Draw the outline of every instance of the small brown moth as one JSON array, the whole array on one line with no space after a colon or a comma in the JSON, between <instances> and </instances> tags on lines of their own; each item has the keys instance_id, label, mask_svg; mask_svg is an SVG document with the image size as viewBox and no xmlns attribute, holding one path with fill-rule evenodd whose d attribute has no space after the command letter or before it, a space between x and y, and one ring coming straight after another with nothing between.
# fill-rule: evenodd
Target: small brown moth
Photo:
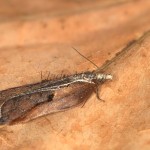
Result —
<instances>
[{"instance_id":1,"label":"small brown moth","mask_svg":"<svg viewBox=\"0 0 150 150\"><path fill-rule=\"evenodd\" d=\"M28 121L44 115L48 114L65 110L71 108L80 104L86 101L91 95L95 90L97 94L98 99L99 98L97 90L98 85L102 83L107 80L111 80L112 79L112 75L107 74L97 73L94 71L91 72L86 72L68 76L57 79L51 80L45 80L41 82L18 87L12 88L6 90L0 91L0 124L8 124L13 123L16 121L23 120ZM81 56L83 54L81 54L75 49Z\"/></svg>"}]
</instances>

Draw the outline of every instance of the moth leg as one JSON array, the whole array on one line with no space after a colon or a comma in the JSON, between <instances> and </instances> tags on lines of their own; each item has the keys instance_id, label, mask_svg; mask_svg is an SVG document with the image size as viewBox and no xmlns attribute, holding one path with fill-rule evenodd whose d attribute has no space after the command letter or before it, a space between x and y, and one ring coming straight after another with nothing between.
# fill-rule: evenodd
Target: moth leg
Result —
<instances>
[{"instance_id":1,"label":"moth leg","mask_svg":"<svg viewBox=\"0 0 150 150\"><path fill-rule=\"evenodd\" d=\"M95 87L95 92L97 99L103 102L105 102L105 100L101 99L99 93L100 88L99 87L97 84Z\"/></svg>"},{"instance_id":2,"label":"moth leg","mask_svg":"<svg viewBox=\"0 0 150 150\"><path fill-rule=\"evenodd\" d=\"M49 80L50 76L50 72L48 72L47 79L45 80Z\"/></svg>"},{"instance_id":3,"label":"moth leg","mask_svg":"<svg viewBox=\"0 0 150 150\"><path fill-rule=\"evenodd\" d=\"M99 93L99 91L100 89L98 84L94 84L97 86L94 87L94 91L96 95L97 99L103 102L105 102L105 100L101 99ZM88 99L84 101L81 107L81 108L84 107L84 106L86 103Z\"/></svg>"},{"instance_id":4,"label":"moth leg","mask_svg":"<svg viewBox=\"0 0 150 150\"><path fill-rule=\"evenodd\" d=\"M41 82L44 82L48 79L44 79L44 76L42 70L41 72L41 76L40 74L41 78Z\"/></svg>"},{"instance_id":5,"label":"moth leg","mask_svg":"<svg viewBox=\"0 0 150 150\"><path fill-rule=\"evenodd\" d=\"M43 74L41 70L40 74L41 78L41 81L43 81Z\"/></svg>"},{"instance_id":6,"label":"moth leg","mask_svg":"<svg viewBox=\"0 0 150 150\"><path fill-rule=\"evenodd\" d=\"M83 108L85 105L88 99L86 99L82 104L81 108Z\"/></svg>"}]
</instances>

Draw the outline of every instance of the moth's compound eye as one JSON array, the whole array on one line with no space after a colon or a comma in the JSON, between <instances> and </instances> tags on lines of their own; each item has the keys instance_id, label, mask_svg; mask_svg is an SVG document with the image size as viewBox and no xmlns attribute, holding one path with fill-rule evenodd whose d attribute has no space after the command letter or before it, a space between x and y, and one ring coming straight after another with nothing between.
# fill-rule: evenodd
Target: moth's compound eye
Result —
<instances>
[{"instance_id":1,"label":"moth's compound eye","mask_svg":"<svg viewBox=\"0 0 150 150\"><path fill-rule=\"evenodd\" d=\"M110 74L107 74L105 78L107 80L112 80L113 78L114 77Z\"/></svg>"}]
</instances>

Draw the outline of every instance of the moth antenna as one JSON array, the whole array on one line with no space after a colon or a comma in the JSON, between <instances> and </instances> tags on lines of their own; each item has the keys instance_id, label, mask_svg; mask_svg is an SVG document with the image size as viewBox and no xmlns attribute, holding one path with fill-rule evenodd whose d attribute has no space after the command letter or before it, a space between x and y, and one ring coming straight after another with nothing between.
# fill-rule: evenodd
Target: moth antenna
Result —
<instances>
[{"instance_id":1,"label":"moth antenna","mask_svg":"<svg viewBox=\"0 0 150 150\"><path fill-rule=\"evenodd\" d=\"M84 58L91 63L97 68L99 69L99 67L89 59L79 52L76 48L72 47L76 52Z\"/></svg>"},{"instance_id":2,"label":"moth antenna","mask_svg":"<svg viewBox=\"0 0 150 150\"><path fill-rule=\"evenodd\" d=\"M41 71L40 73L41 77L41 81L43 81L43 72Z\"/></svg>"}]
</instances>

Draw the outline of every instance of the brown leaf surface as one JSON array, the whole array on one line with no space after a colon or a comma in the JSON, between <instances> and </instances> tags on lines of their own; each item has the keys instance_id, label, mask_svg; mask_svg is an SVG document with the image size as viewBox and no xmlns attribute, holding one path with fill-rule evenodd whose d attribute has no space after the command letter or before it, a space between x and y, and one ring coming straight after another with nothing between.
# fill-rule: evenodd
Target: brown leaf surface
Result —
<instances>
[{"instance_id":1,"label":"brown leaf surface","mask_svg":"<svg viewBox=\"0 0 150 150\"><path fill-rule=\"evenodd\" d=\"M109 82L103 85L100 92L101 98L107 102L102 103L96 99L95 94L90 98L83 108L79 107L63 112L42 117L25 124L19 124L12 126L0 126L0 150L33 150L31 149L43 150L55 149L56 150L63 149L67 150L77 149L88 150L92 149L97 150L101 149L106 150L110 149L121 150L139 150L143 149L146 150L150 149L150 68L150 32L147 31L150 29L150 4L149 0L141 1L130 0L104 1L68 1L64 0L60 1L27 1L23 3L16 1L1 1L0 28L0 39L1 43L0 48L0 90L22 85L36 82L41 80L40 74L41 70L44 74L43 78L46 78L49 72L54 75L61 74L70 74L95 69L92 64L86 61L73 50L71 46L76 47L83 54L99 66L110 60L109 64L104 66L104 71L113 74L114 78L112 82ZM133 44L128 44L134 40Z\"/></svg>"}]
</instances>

